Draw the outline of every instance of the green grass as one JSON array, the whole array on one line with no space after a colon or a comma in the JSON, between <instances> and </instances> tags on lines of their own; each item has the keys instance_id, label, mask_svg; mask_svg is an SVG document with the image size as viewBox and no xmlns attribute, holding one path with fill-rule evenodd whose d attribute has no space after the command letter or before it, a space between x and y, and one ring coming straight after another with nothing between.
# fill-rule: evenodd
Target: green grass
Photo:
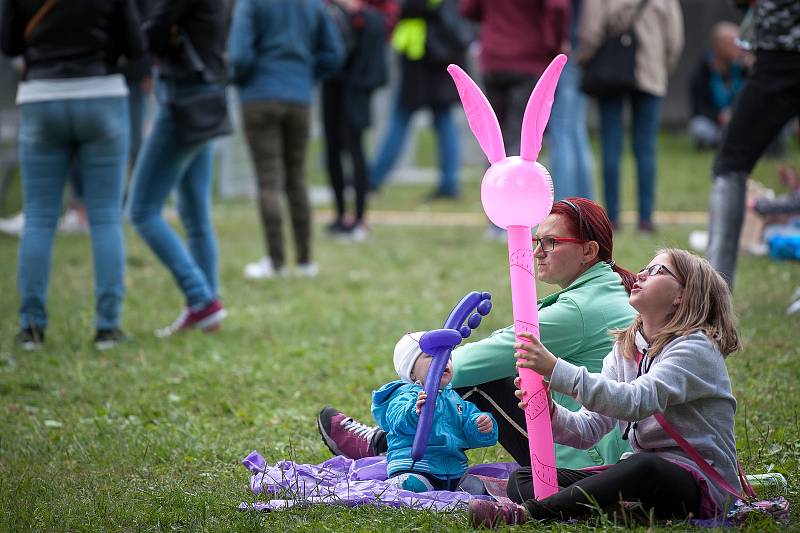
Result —
<instances>
[{"instance_id":1,"label":"green grass","mask_svg":"<svg viewBox=\"0 0 800 533\"><path fill-rule=\"evenodd\" d=\"M90 239L83 236L58 236L54 254L49 305L51 321L45 350L33 353L20 352L11 343L17 328L15 278L16 239L0 238L0 293L4 295L0 319L0 530L114 530L469 531L465 513L438 514L405 510L345 509L320 506L268 514L238 512L238 503L257 501L248 488L248 474L238 461L255 448L271 463L287 458L306 463L321 462L329 456L315 429L314 419L321 406L329 403L368 422L370 391L393 378L390 351L401 332L440 325L452 305L468 290L491 290L496 307L476 333L479 337L512 322L505 246L482 240L480 227L431 228L406 226L376 226L369 242L355 246L328 240L318 230L314 251L323 271L318 278L252 283L240 276L244 263L262 256L263 242L255 210L250 202L226 202L215 207L215 222L219 237L222 296L231 313L222 331L213 335L191 333L166 340L154 339L152 331L176 318L182 299L171 278L134 233L128 229L127 293L123 326L135 341L107 354L91 349L93 295ZM741 260L735 297L745 349L727 361L739 403L736 428L740 458L749 472L782 471L789 478L793 506L800 504L794 487L800 476L800 434L798 406L800 376L799 317L783 315L791 291L800 284L798 264L746 257ZM694 153L682 137L664 136L660 164L660 209L703 210L707 197L709 156ZM643 236L627 228L617 237L615 255L619 263L634 270L647 262L658 246L686 246L689 226L663 227L656 236ZM411 209L424 188L393 186L376 201L375 209ZM480 212L476 192L471 189L460 202L423 209ZM552 525L553 530L583 530L624 528L599 519L572 525ZM498 447L471 453L472 462L507 460L507 455ZM779 530L767 521L753 521L746 530ZM466 188L477 189L478 171ZM763 165L757 170L767 177L771 171ZM795 517L787 529L800 527ZM553 289L542 285L540 295Z\"/></svg>"}]
</instances>

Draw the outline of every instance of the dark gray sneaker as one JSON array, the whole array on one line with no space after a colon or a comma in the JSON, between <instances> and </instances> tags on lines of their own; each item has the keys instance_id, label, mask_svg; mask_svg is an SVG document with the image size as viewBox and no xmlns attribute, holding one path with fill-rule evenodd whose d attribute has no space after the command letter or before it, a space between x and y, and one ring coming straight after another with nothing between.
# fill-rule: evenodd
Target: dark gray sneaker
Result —
<instances>
[{"instance_id":1,"label":"dark gray sneaker","mask_svg":"<svg viewBox=\"0 0 800 533\"><path fill-rule=\"evenodd\" d=\"M94 341L93 340L95 349L102 351L113 349L122 343L129 341L129 339L119 328L115 328L111 329L98 329Z\"/></svg>"},{"instance_id":2,"label":"dark gray sneaker","mask_svg":"<svg viewBox=\"0 0 800 533\"><path fill-rule=\"evenodd\" d=\"M19 345L23 349L29 351L37 350L43 345L45 338L45 333L43 329L35 327L28 327L20 330L18 334L15 337L15 343Z\"/></svg>"}]
</instances>

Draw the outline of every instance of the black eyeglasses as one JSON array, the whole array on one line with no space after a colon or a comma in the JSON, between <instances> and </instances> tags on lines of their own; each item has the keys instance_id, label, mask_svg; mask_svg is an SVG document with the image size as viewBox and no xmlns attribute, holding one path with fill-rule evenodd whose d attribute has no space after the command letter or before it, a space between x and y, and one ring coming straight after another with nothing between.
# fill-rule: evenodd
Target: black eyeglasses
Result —
<instances>
[{"instance_id":1,"label":"black eyeglasses","mask_svg":"<svg viewBox=\"0 0 800 533\"><path fill-rule=\"evenodd\" d=\"M590 242L582 239L570 238L566 238L546 236L541 238L537 237L533 237L534 250L538 246L542 251L547 252L553 251L557 243L585 243Z\"/></svg>"},{"instance_id":2,"label":"black eyeglasses","mask_svg":"<svg viewBox=\"0 0 800 533\"><path fill-rule=\"evenodd\" d=\"M664 265L662 264L655 264L638 271L638 277L642 277L646 278L652 276L661 275L659 274L665 273L671 276L677 281L682 284L679 278Z\"/></svg>"}]
</instances>

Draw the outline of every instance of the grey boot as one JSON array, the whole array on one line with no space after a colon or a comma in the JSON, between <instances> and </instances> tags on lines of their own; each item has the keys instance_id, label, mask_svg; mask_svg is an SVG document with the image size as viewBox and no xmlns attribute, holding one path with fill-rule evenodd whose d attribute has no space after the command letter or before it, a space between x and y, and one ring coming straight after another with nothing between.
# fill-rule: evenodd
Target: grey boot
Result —
<instances>
[{"instance_id":1,"label":"grey boot","mask_svg":"<svg viewBox=\"0 0 800 533\"><path fill-rule=\"evenodd\" d=\"M715 177L710 196L709 219L709 241L706 256L714 267L726 280L732 292L735 272L741 231L745 210L746 184L746 174L737 172L719 175Z\"/></svg>"}]
</instances>

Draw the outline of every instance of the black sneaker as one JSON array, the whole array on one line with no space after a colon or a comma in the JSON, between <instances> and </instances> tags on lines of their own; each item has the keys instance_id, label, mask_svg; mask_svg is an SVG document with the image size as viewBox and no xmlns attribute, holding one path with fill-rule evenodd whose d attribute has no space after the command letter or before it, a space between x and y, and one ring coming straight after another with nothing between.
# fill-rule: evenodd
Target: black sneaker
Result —
<instances>
[{"instance_id":1,"label":"black sneaker","mask_svg":"<svg viewBox=\"0 0 800 533\"><path fill-rule=\"evenodd\" d=\"M120 344L128 341L129 339L120 329L116 328L112 329L98 329L94 341L93 340L95 349L102 351L112 349Z\"/></svg>"},{"instance_id":2,"label":"black sneaker","mask_svg":"<svg viewBox=\"0 0 800 533\"><path fill-rule=\"evenodd\" d=\"M20 330L18 334L15 337L15 343L25 350L31 351L39 349L43 345L45 338L45 333L43 329L35 327L28 327Z\"/></svg>"}]
</instances>

